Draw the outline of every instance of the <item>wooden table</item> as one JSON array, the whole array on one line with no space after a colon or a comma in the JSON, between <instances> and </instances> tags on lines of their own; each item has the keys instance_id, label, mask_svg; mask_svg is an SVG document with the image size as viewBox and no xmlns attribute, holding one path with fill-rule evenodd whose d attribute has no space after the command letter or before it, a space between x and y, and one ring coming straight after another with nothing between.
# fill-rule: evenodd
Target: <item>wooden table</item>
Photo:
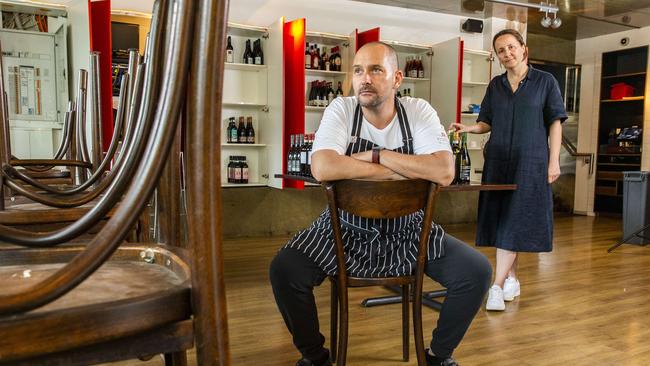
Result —
<instances>
[{"instance_id":1,"label":"wooden table","mask_svg":"<svg viewBox=\"0 0 650 366\"><path fill-rule=\"evenodd\" d=\"M517 189L517 184L490 184L472 183L470 184L443 186L439 187L441 192L459 192L482 191L512 191ZM442 303L433 299L445 296L448 293L446 289L424 292L422 302L424 306L440 311ZM369 298L362 301L362 306L367 307L397 303L401 303L401 295L388 296ZM283 174L276 174L275 177L280 178L297 180L315 184L321 183L312 177ZM398 287L385 287L396 293L400 294L402 290Z\"/></svg>"}]
</instances>

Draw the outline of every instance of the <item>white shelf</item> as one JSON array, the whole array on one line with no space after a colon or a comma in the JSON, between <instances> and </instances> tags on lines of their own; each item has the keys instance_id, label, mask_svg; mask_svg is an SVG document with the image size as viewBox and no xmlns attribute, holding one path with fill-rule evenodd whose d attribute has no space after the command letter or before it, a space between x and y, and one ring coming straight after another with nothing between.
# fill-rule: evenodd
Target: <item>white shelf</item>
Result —
<instances>
[{"instance_id":1,"label":"white shelf","mask_svg":"<svg viewBox=\"0 0 650 366\"><path fill-rule=\"evenodd\" d=\"M267 70L267 65L244 64L242 63L225 63L224 66L226 70L231 70L252 71L257 72Z\"/></svg>"},{"instance_id":2,"label":"white shelf","mask_svg":"<svg viewBox=\"0 0 650 366\"><path fill-rule=\"evenodd\" d=\"M420 53L430 51L432 47L429 45L418 44L399 41L389 40L383 40L381 41L390 45L399 53Z\"/></svg>"},{"instance_id":3,"label":"white shelf","mask_svg":"<svg viewBox=\"0 0 650 366\"><path fill-rule=\"evenodd\" d=\"M305 106L305 111L313 111L322 112L328 107L312 106Z\"/></svg>"},{"instance_id":4,"label":"white shelf","mask_svg":"<svg viewBox=\"0 0 650 366\"><path fill-rule=\"evenodd\" d=\"M223 106L230 107L234 106L241 107L259 107L261 108L267 106L264 104L255 103L247 102L225 102L225 100L222 104Z\"/></svg>"},{"instance_id":5,"label":"white shelf","mask_svg":"<svg viewBox=\"0 0 650 366\"><path fill-rule=\"evenodd\" d=\"M252 187L266 187L267 185L268 184L254 182L252 183L246 183L242 184L238 183L223 183L220 185L224 188L233 188Z\"/></svg>"},{"instance_id":6,"label":"white shelf","mask_svg":"<svg viewBox=\"0 0 650 366\"><path fill-rule=\"evenodd\" d=\"M490 84L487 82L471 82L463 81L462 84L465 87L482 87L487 86Z\"/></svg>"},{"instance_id":7,"label":"white shelf","mask_svg":"<svg viewBox=\"0 0 650 366\"><path fill-rule=\"evenodd\" d=\"M268 145L264 144L256 144L236 143L222 143L221 146L223 147L242 148L248 147L250 148L254 148L265 147Z\"/></svg>"},{"instance_id":8,"label":"white shelf","mask_svg":"<svg viewBox=\"0 0 650 366\"><path fill-rule=\"evenodd\" d=\"M347 73L342 71L327 71L323 70L305 69L305 73L306 75L315 76L322 76L341 77L346 76Z\"/></svg>"},{"instance_id":9,"label":"white shelf","mask_svg":"<svg viewBox=\"0 0 650 366\"><path fill-rule=\"evenodd\" d=\"M403 80L405 82L428 82L431 80L428 78L418 78L408 77L404 77Z\"/></svg>"},{"instance_id":10,"label":"white shelf","mask_svg":"<svg viewBox=\"0 0 650 366\"><path fill-rule=\"evenodd\" d=\"M268 29L264 27L243 24L228 22L227 31L228 35L233 35L247 37L263 37L268 35Z\"/></svg>"},{"instance_id":11,"label":"white shelf","mask_svg":"<svg viewBox=\"0 0 650 366\"><path fill-rule=\"evenodd\" d=\"M492 54L488 51L479 50L467 49L463 49L464 53L472 55L485 56L489 57Z\"/></svg>"},{"instance_id":12,"label":"white shelf","mask_svg":"<svg viewBox=\"0 0 650 366\"><path fill-rule=\"evenodd\" d=\"M348 36L337 34L322 32L306 31L305 36L305 40L311 44L315 43L328 46L334 46L338 45L342 43L347 44L349 40ZM343 50L340 51L343 52Z\"/></svg>"},{"instance_id":13,"label":"white shelf","mask_svg":"<svg viewBox=\"0 0 650 366\"><path fill-rule=\"evenodd\" d=\"M477 118L479 114L477 113L462 113L461 111L461 118Z\"/></svg>"}]
</instances>

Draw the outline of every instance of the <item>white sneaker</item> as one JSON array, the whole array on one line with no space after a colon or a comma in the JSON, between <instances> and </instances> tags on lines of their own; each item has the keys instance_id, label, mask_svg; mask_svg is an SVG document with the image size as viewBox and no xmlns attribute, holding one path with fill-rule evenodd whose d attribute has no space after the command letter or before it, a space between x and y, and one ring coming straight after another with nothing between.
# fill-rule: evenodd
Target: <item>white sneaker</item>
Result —
<instances>
[{"instance_id":1,"label":"white sneaker","mask_svg":"<svg viewBox=\"0 0 650 366\"><path fill-rule=\"evenodd\" d=\"M488 295L486 306L486 310L491 311L501 311L505 310L504 296L503 289L497 285L493 285L489 290Z\"/></svg>"},{"instance_id":2,"label":"white sneaker","mask_svg":"<svg viewBox=\"0 0 650 366\"><path fill-rule=\"evenodd\" d=\"M513 301L516 297L520 295L520 284L517 279L512 277L507 277L504 283L503 291L503 295L504 301Z\"/></svg>"}]
</instances>

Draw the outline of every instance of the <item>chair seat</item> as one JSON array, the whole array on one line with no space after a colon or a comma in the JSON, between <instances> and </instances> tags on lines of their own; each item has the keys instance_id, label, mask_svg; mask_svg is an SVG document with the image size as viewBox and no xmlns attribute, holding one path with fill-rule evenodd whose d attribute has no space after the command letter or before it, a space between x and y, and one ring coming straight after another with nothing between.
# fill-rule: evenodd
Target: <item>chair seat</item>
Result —
<instances>
[{"instance_id":1,"label":"chair seat","mask_svg":"<svg viewBox=\"0 0 650 366\"><path fill-rule=\"evenodd\" d=\"M12 365L21 360L29 364L26 360L39 355L66 352L82 352L84 348L100 345L126 337L136 337L151 331L167 327L167 331L188 333L191 340L192 327L171 328L175 323L191 320L190 279L189 265L179 256L164 248L152 245L122 247L98 270L80 285L62 297L34 311L0 319L0 365L7 363ZM82 251L82 247L66 247L53 249L31 250L19 249L2 251L0 259L0 287L7 296L22 291L45 278L61 268L75 255ZM83 364L88 360L74 362L70 361L64 364ZM153 263L146 262L142 257L153 258Z\"/></svg>"},{"instance_id":2,"label":"chair seat","mask_svg":"<svg viewBox=\"0 0 650 366\"><path fill-rule=\"evenodd\" d=\"M7 204L5 210L0 211L0 224L5 225L31 225L70 222L76 221L91 209L92 209L99 199L98 198L84 205L73 208L57 208L33 202L15 204L11 205ZM106 218L111 217L116 208L114 208L105 215Z\"/></svg>"},{"instance_id":3,"label":"chair seat","mask_svg":"<svg viewBox=\"0 0 650 366\"><path fill-rule=\"evenodd\" d=\"M379 277L375 278L355 277L347 277L348 287L356 287L379 286L390 286L411 284L415 283L415 276L405 276L401 277Z\"/></svg>"}]
</instances>

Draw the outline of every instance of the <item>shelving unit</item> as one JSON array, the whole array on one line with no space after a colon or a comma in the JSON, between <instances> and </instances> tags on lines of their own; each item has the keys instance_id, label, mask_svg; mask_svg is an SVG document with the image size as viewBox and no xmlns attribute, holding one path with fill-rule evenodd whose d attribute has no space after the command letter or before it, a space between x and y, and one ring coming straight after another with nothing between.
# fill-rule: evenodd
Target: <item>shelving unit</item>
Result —
<instances>
[{"instance_id":1,"label":"shelving unit","mask_svg":"<svg viewBox=\"0 0 650 366\"><path fill-rule=\"evenodd\" d=\"M402 83L399 89L403 97L405 94L405 89L410 89L410 96L424 99L431 103L431 60L433 53L430 45L423 45L404 42L391 40L381 40L391 45L397 52L399 67L402 71L404 76ZM407 57L420 57L424 68L424 77L420 78L408 77L405 70Z\"/></svg>"},{"instance_id":2,"label":"shelving unit","mask_svg":"<svg viewBox=\"0 0 650 366\"><path fill-rule=\"evenodd\" d=\"M620 146L616 140L616 134L622 130L634 126L643 129L647 66L648 52L648 46L603 53L602 60L601 86L598 135L598 152L597 156L594 210L598 212L622 213L623 181L624 171L640 171L642 157L641 150L643 143L641 139L627 146ZM613 86L623 82L627 87L631 88L632 94L619 99L614 99L611 91Z\"/></svg>"},{"instance_id":3,"label":"shelving unit","mask_svg":"<svg viewBox=\"0 0 650 366\"><path fill-rule=\"evenodd\" d=\"M350 62L348 49L350 42L349 37L344 35L319 32L305 31L305 41L312 45L317 45L322 55L322 47L327 47L327 54L331 55L332 48L338 46L341 57L341 71L331 71L311 69L305 68L305 125L304 133L314 133L317 129L322 118L322 114L326 107L308 105L308 100L312 82L317 81L324 81L332 83L333 90L336 91L340 81L344 96L348 95L345 86L349 83L347 70ZM305 63L303 58L303 64Z\"/></svg>"},{"instance_id":4,"label":"shelving unit","mask_svg":"<svg viewBox=\"0 0 650 366\"><path fill-rule=\"evenodd\" d=\"M268 186L268 163L269 155L267 149L269 138L268 134L270 127L268 100L268 67L270 47L266 46L270 34L267 28L229 23L228 30L234 50L234 63L224 63L224 91L222 104L221 137L222 160L221 165L221 186L225 188L240 187ZM253 144L238 144L226 142L226 132L229 117L235 117L237 125L240 116L253 118L253 125L257 142ZM249 184L238 184L228 183L227 167L230 156L245 156L249 171ZM260 38L264 55L264 65L247 64L241 63L245 49L245 43L247 39L255 40Z\"/></svg>"},{"instance_id":5,"label":"shelving unit","mask_svg":"<svg viewBox=\"0 0 650 366\"><path fill-rule=\"evenodd\" d=\"M431 84L432 105L437 111L444 126L448 126L451 122L456 122L470 125L475 123L479 113L463 113L469 110L469 104L475 104L480 105L492 76L492 64L493 58L490 52L479 50L465 49L461 38L455 38L433 46L432 71ZM470 178L471 182L480 182L484 164L483 149L489 138L489 133L480 135L469 134L467 141L470 154L472 168Z\"/></svg>"}]
</instances>

